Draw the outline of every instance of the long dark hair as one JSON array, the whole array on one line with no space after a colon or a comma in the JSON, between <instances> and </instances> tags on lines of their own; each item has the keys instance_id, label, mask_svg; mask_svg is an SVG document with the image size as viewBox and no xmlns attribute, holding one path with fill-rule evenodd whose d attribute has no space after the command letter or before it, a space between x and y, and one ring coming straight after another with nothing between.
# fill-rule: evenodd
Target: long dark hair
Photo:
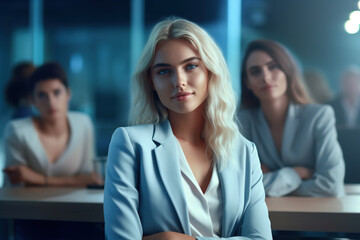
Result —
<instances>
[{"instance_id":1,"label":"long dark hair","mask_svg":"<svg viewBox=\"0 0 360 240\"><path fill-rule=\"evenodd\" d=\"M262 39L264 40L257 40L253 41L248 45L242 62L241 75L241 86L242 92L239 105L241 109L256 108L260 106L260 101L247 86L246 83L247 76L246 69L246 63L250 55L255 51L262 51L269 55L278 65L281 70L285 73L287 81L288 86L287 90L287 94L290 100L295 103L301 104L305 104L310 102L307 92L302 82L302 78L294 59L291 55L289 51L282 45L276 42L269 40Z\"/></svg>"},{"instance_id":2,"label":"long dark hair","mask_svg":"<svg viewBox=\"0 0 360 240\"><path fill-rule=\"evenodd\" d=\"M10 105L14 107L18 107L21 105L21 101L26 99L30 94L28 88L28 84L29 76L34 72L35 68L35 66L30 62L22 62L18 64L13 68L11 77L6 86L5 91L5 96L6 100Z\"/></svg>"},{"instance_id":3,"label":"long dark hair","mask_svg":"<svg viewBox=\"0 0 360 240\"><path fill-rule=\"evenodd\" d=\"M47 62L37 68L29 78L29 90L31 94L32 94L35 88L36 84L42 81L46 81L50 79L57 79L64 85L66 89L69 89L69 85L67 76L65 71L61 65L59 63L55 62Z\"/></svg>"}]
</instances>

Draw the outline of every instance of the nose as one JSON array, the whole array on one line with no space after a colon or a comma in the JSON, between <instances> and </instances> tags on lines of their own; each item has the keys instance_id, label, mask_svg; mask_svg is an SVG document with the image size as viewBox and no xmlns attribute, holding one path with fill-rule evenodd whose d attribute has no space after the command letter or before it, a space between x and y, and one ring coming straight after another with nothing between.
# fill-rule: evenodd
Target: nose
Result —
<instances>
[{"instance_id":1,"label":"nose","mask_svg":"<svg viewBox=\"0 0 360 240\"><path fill-rule=\"evenodd\" d=\"M263 79L265 83L270 83L271 79L272 75L271 77L271 73L267 68L263 68Z\"/></svg>"},{"instance_id":2,"label":"nose","mask_svg":"<svg viewBox=\"0 0 360 240\"><path fill-rule=\"evenodd\" d=\"M182 72L181 70L177 70L177 72L176 70L173 76L173 81L175 89L176 88L181 88L185 86L186 86L187 79L186 78L186 73Z\"/></svg>"},{"instance_id":3,"label":"nose","mask_svg":"<svg viewBox=\"0 0 360 240\"><path fill-rule=\"evenodd\" d=\"M53 108L55 106L56 102L56 97L52 95L49 95L48 99L46 100L48 100L48 104L49 108Z\"/></svg>"}]
</instances>

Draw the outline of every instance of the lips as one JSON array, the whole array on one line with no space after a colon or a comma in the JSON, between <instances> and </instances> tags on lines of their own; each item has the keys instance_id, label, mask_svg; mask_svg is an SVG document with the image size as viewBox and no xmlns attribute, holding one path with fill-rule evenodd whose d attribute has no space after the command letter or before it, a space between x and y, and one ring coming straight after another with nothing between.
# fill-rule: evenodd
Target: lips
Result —
<instances>
[{"instance_id":1,"label":"lips","mask_svg":"<svg viewBox=\"0 0 360 240\"><path fill-rule=\"evenodd\" d=\"M264 91L269 90L275 87L275 85L267 85L263 87L260 89Z\"/></svg>"},{"instance_id":2,"label":"lips","mask_svg":"<svg viewBox=\"0 0 360 240\"><path fill-rule=\"evenodd\" d=\"M178 93L171 98L178 101L183 101L192 96L195 93L189 92L180 92Z\"/></svg>"},{"instance_id":3,"label":"lips","mask_svg":"<svg viewBox=\"0 0 360 240\"><path fill-rule=\"evenodd\" d=\"M49 112L47 113L52 114L54 114L58 111L55 109L51 109L47 111Z\"/></svg>"}]
</instances>

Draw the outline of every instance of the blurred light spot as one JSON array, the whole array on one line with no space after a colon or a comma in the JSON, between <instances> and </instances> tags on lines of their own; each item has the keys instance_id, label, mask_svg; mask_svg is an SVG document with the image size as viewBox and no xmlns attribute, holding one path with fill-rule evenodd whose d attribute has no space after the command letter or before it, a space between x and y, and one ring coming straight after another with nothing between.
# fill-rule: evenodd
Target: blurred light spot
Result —
<instances>
[{"instance_id":1,"label":"blurred light spot","mask_svg":"<svg viewBox=\"0 0 360 240\"><path fill-rule=\"evenodd\" d=\"M72 55L70 61L70 68L72 72L76 74L76 73L80 73L82 71L83 67L83 58L81 54L77 53L76 53Z\"/></svg>"},{"instance_id":2,"label":"blurred light spot","mask_svg":"<svg viewBox=\"0 0 360 240\"><path fill-rule=\"evenodd\" d=\"M358 32L359 30L359 24L356 22L351 21L353 20L350 20L346 21L344 26L347 33L352 34L354 34Z\"/></svg>"},{"instance_id":3,"label":"blurred light spot","mask_svg":"<svg viewBox=\"0 0 360 240\"><path fill-rule=\"evenodd\" d=\"M359 24L360 24L360 11L354 11L350 14L349 19L353 22Z\"/></svg>"},{"instance_id":4,"label":"blurred light spot","mask_svg":"<svg viewBox=\"0 0 360 240\"><path fill-rule=\"evenodd\" d=\"M251 17L252 23L256 26L261 26L265 24L266 20L264 12L261 10L257 10L252 12Z\"/></svg>"},{"instance_id":5,"label":"blurred light spot","mask_svg":"<svg viewBox=\"0 0 360 240\"><path fill-rule=\"evenodd\" d=\"M360 10L360 0L358 3L358 7Z\"/></svg>"}]
</instances>

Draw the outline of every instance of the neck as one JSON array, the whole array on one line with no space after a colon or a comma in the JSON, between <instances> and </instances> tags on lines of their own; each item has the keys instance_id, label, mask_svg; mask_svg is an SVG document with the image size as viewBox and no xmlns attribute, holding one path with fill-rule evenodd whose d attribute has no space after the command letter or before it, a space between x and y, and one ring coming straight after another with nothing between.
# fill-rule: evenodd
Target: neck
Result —
<instances>
[{"instance_id":1,"label":"neck","mask_svg":"<svg viewBox=\"0 0 360 240\"><path fill-rule=\"evenodd\" d=\"M35 118L35 120L37 123L39 130L44 133L50 135L61 135L67 132L69 128L69 124L66 116L58 119L50 120L39 117Z\"/></svg>"},{"instance_id":2,"label":"neck","mask_svg":"<svg viewBox=\"0 0 360 240\"><path fill-rule=\"evenodd\" d=\"M270 129L281 127L285 125L286 116L288 107L289 105L289 100L286 94L283 98L277 99L273 101L263 102L261 102L261 107L267 121L269 125Z\"/></svg>"},{"instance_id":3,"label":"neck","mask_svg":"<svg viewBox=\"0 0 360 240\"><path fill-rule=\"evenodd\" d=\"M192 112L183 114L169 111L169 121L171 125L174 135L180 140L181 140L193 143L198 143L203 141L202 134L205 122L204 111L203 105Z\"/></svg>"}]
</instances>

